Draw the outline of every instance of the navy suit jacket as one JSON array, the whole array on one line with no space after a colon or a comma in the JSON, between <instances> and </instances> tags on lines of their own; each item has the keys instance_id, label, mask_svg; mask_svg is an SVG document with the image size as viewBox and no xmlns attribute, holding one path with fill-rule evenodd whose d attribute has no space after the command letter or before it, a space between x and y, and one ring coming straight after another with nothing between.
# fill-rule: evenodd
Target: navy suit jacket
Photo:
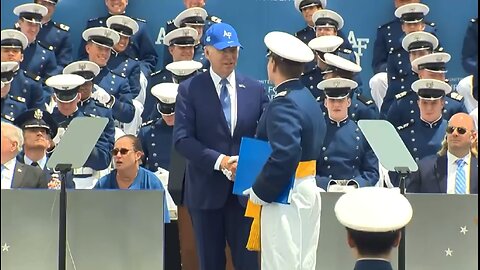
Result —
<instances>
[{"instance_id":1,"label":"navy suit jacket","mask_svg":"<svg viewBox=\"0 0 480 270\"><path fill-rule=\"evenodd\" d=\"M424 158L418 162L418 171L412 174L410 179L407 183L407 192L416 193L447 193L447 171L448 167L447 162L447 155L440 156L436 155L432 155ZM478 159L472 155L470 165L470 194L478 194Z\"/></svg>"},{"instance_id":2,"label":"navy suit jacket","mask_svg":"<svg viewBox=\"0 0 480 270\"><path fill-rule=\"evenodd\" d=\"M229 156L238 155L241 137L254 137L258 121L268 100L263 86L258 82L248 78L236 72L237 110L237 123L232 137L228 127L218 95L209 71L193 77L183 82L179 85L175 111L175 121L173 139L175 149L187 159L184 196L186 206L190 208L203 209L218 209L223 207L232 191L233 183L226 178L221 171L214 170L214 166L221 153Z\"/></svg>"}]
</instances>

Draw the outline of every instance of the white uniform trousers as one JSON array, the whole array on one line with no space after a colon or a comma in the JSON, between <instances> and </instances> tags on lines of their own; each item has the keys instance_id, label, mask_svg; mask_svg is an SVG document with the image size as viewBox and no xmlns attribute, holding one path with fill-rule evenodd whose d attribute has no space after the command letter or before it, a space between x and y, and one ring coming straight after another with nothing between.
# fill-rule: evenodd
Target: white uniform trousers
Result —
<instances>
[{"instance_id":1,"label":"white uniform trousers","mask_svg":"<svg viewBox=\"0 0 480 270\"><path fill-rule=\"evenodd\" d=\"M316 256L320 230L321 203L320 188L317 187L314 176L309 176L301 179L296 179L291 195L291 202L289 205L285 204L273 203L263 206L261 214L261 270L314 270L316 265Z\"/></svg>"}]
</instances>

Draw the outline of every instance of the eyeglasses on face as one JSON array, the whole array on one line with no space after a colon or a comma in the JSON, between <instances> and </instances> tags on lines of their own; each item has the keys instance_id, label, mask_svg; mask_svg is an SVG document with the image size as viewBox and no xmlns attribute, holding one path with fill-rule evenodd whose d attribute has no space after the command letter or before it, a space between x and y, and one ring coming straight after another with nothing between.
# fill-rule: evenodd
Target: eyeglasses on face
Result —
<instances>
[{"instance_id":1,"label":"eyeglasses on face","mask_svg":"<svg viewBox=\"0 0 480 270\"><path fill-rule=\"evenodd\" d=\"M119 148L121 149L115 148L111 151L111 152L113 156L116 156L119 152L122 155L126 155L128 152L132 150L133 149Z\"/></svg>"},{"instance_id":2,"label":"eyeglasses on face","mask_svg":"<svg viewBox=\"0 0 480 270\"><path fill-rule=\"evenodd\" d=\"M467 131L467 129L463 127L460 127L448 126L446 130L447 134L452 134L456 129L458 133L458 134L462 135L466 133Z\"/></svg>"}]
</instances>

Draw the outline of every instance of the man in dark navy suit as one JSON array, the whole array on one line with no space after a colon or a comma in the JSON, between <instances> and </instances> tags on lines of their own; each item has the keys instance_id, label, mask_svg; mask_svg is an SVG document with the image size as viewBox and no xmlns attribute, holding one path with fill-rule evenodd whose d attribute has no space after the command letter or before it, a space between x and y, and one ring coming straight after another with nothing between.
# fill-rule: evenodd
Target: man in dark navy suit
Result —
<instances>
[{"instance_id":1,"label":"man in dark navy suit","mask_svg":"<svg viewBox=\"0 0 480 270\"><path fill-rule=\"evenodd\" d=\"M418 162L418 171L411 175L411 179L407 184L407 191L418 193L437 193L460 194L478 194L478 160L477 131L476 133L473 119L467 113L458 113L453 116L448 123L446 139L444 141L441 149L438 154L426 157Z\"/></svg>"},{"instance_id":2,"label":"man in dark navy suit","mask_svg":"<svg viewBox=\"0 0 480 270\"><path fill-rule=\"evenodd\" d=\"M227 241L231 249L233 261L236 270L258 270L258 254L245 248L251 223L251 219L244 217L246 201L232 194L233 182L229 179L236 173L236 164L231 157L238 155L241 137L253 137L259 120L268 99L261 84L240 74L235 71L240 47L236 31L229 24L219 23L211 26L205 34L205 53L211 64L209 71L193 77L179 84L176 102L173 141L175 149L187 159L185 178L184 203L189 209L192 219L200 262L200 270L225 270L225 246Z\"/></svg>"},{"instance_id":3,"label":"man in dark navy suit","mask_svg":"<svg viewBox=\"0 0 480 270\"><path fill-rule=\"evenodd\" d=\"M350 191L340 197L335 206L335 213L339 222L346 227L347 233L347 240L349 247L355 250L356 262L354 270L393 270L392 266L390 262L390 257L392 249L398 246L401 238L401 229L409 223L413 215L413 210L411 205L407 199L396 190L377 187L365 187ZM377 205L382 205L382 207L373 207Z\"/></svg>"}]
</instances>

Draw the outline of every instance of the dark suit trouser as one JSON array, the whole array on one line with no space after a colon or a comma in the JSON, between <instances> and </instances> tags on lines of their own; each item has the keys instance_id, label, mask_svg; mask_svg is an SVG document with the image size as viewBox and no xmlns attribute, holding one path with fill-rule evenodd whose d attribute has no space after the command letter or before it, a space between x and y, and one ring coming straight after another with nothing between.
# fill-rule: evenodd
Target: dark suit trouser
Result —
<instances>
[{"instance_id":1,"label":"dark suit trouser","mask_svg":"<svg viewBox=\"0 0 480 270\"><path fill-rule=\"evenodd\" d=\"M236 195L230 195L224 207L219 209L209 210L194 209L190 208L189 210L192 220L195 236L197 243L197 251L199 255L200 267L201 270L225 270L226 261L225 256L225 246L227 241L230 247L235 270L259 270L258 259L258 252L247 251L246 247L252 219L244 217L245 208L241 206Z\"/></svg>"}]
</instances>

